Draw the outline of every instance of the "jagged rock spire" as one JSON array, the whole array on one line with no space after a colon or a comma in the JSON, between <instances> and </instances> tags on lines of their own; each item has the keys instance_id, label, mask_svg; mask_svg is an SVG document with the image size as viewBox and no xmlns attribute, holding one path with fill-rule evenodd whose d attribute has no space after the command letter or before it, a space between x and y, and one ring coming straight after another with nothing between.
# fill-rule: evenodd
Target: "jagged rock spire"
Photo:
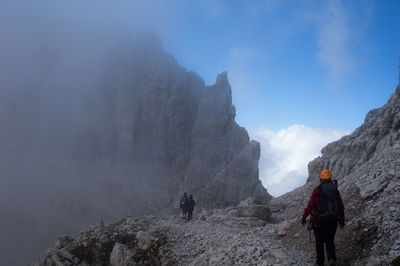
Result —
<instances>
[{"instance_id":1,"label":"jagged rock spire","mask_svg":"<svg viewBox=\"0 0 400 266\"><path fill-rule=\"evenodd\" d=\"M216 79L215 85L219 86L224 87L228 85L229 87L228 76L227 78L227 73L228 72L224 71L218 75Z\"/></svg>"}]
</instances>

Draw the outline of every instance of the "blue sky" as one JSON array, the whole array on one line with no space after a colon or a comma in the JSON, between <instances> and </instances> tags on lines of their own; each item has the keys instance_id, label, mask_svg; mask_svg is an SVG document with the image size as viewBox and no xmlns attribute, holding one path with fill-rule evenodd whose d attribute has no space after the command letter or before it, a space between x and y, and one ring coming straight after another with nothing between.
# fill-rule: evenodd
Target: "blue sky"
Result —
<instances>
[{"instance_id":1,"label":"blue sky","mask_svg":"<svg viewBox=\"0 0 400 266\"><path fill-rule=\"evenodd\" d=\"M307 163L320 154L321 148L360 126L369 110L380 107L386 102L397 86L399 77L398 58L400 54L400 2L393 0L215 0L84 0L49 0L27 1L1 0L4 8L0 10L0 29L11 35L19 31L28 36L36 36L35 27L47 28L62 35L66 24L73 31L103 31L123 28L133 32L140 30L152 30L160 35L165 50L173 54L179 63L189 71L196 71L210 85L214 83L216 76L223 71L227 71L233 94L233 102L237 111L236 121L248 130L250 137L261 143L260 178L271 194L277 196L305 183L307 176Z\"/></svg>"},{"instance_id":2,"label":"blue sky","mask_svg":"<svg viewBox=\"0 0 400 266\"><path fill-rule=\"evenodd\" d=\"M329 143L352 131L362 124L368 111L383 106L398 85L400 45L400 1L344 1L340 0L308 1L281 0L233 1L203 1L179 1L174 11L174 18L160 32L166 50L171 52L184 67L198 73L209 84L214 83L217 73L227 69L233 92L233 102L237 108L237 122L248 129L250 136L260 142L262 150L260 162L260 178L271 194L277 196L305 183L308 162L320 154L320 149Z\"/></svg>"},{"instance_id":3,"label":"blue sky","mask_svg":"<svg viewBox=\"0 0 400 266\"><path fill-rule=\"evenodd\" d=\"M234 103L238 109L237 119L240 124L252 128L263 126L276 130L298 123L311 127L352 130L361 124L366 113L371 109L382 106L396 87L398 79L398 58L400 51L399 19L400 5L398 1L270 1L188 1L180 3L173 26L173 30L161 33L166 49L172 53L183 66L200 74L208 84L213 83L218 72L227 70L234 94Z\"/></svg>"}]
</instances>

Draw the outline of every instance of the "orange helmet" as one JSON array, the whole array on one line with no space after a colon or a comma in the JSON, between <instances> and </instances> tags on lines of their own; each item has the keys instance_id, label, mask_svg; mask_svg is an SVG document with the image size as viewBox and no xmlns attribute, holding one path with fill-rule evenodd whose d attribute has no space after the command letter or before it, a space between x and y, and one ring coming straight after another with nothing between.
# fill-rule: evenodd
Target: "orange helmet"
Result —
<instances>
[{"instance_id":1,"label":"orange helmet","mask_svg":"<svg viewBox=\"0 0 400 266\"><path fill-rule=\"evenodd\" d=\"M332 178L332 174L331 171L327 170L323 170L320 175L320 179L327 180L325 179L330 179Z\"/></svg>"}]
</instances>

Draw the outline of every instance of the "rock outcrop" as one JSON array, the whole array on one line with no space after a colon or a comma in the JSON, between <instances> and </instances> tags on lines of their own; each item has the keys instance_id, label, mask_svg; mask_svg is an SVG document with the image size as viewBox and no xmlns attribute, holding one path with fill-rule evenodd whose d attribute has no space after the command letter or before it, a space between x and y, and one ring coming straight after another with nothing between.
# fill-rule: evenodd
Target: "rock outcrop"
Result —
<instances>
[{"instance_id":1,"label":"rock outcrop","mask_svg":"<svg viewBox=\"0 0 400 266\"><path fill-rule=\"evenodd\" d=\"M241 202L240 203L240 204L236 206L236 212L237 216L242 217L252 217L260 219L266 221L270 221L271 219L271 214L270 210L268 206L268 201L264 198L259 199L261 198L253 197L255 198L249 198Z\"/></svg>"},{"instance_id":2,"label":"rock outcrop","mask_svg":"<svg viewBox=\"0 0 400 266\"><path fill-rule=\"evenodd\" d=\"M306 185L273 200L270 206L274 218L280 220L295 218L300 219L302 211L305 207L313 189L319 181L319 173L324 169L330 169L338 183L345 206L346 218L346 228L337 235L339 257L342 264L363 265L387 265L394 259L400 255L400 167L400 85L384 107L373 110L366 115L365 122L351 134L335 142L328 144L322 151L322 155L308 164L309 176ZM297 222L292 225L291 237L301 230Z\"/></svg>"}]
</instances>

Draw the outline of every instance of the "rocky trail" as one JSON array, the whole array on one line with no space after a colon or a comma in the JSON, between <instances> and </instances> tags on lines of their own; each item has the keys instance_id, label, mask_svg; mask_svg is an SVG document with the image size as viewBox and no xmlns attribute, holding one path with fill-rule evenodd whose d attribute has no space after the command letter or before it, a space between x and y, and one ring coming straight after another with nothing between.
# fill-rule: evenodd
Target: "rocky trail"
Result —
<instances>
[{"instance_id":1,"label":"rocky trail","mask_svg":"<svg viewBox=\"0 0 400 266\"><path fill-rule=\"evenodd\" d=\"M188 223L179 216L161 217L150 216L138 218L130 217L116 222L108 226L96 225L81 233L74 239L67 237L60 238L34 265L187 265L312 265L314 253L303 251L301 246L286 243L280 239L282 234L286 234L284 224L272 224L255 218L243 217L236 217L233 209L215 210L208 214L204 213Z\"/></svg>"},{"instance_id":2,"label":"rocky trail","mask_svg":"<svg viewBox=\"0 0 400 266\"><path fill-rule=\"evenodd\" d=\"M294 247L289 246L280 240L277 235L278 225L266 224L259 220L248 218L225 219L223 216L213 216L209 219L205 220L200 219L189 222L180 221L176 222L176 218L168 221L167 228L172 228L170 237L172 241L171 246L172 250L175 250L179 264L184 265L307 265L312 263L311 256Z\"/></svg>"}]
</instances>

